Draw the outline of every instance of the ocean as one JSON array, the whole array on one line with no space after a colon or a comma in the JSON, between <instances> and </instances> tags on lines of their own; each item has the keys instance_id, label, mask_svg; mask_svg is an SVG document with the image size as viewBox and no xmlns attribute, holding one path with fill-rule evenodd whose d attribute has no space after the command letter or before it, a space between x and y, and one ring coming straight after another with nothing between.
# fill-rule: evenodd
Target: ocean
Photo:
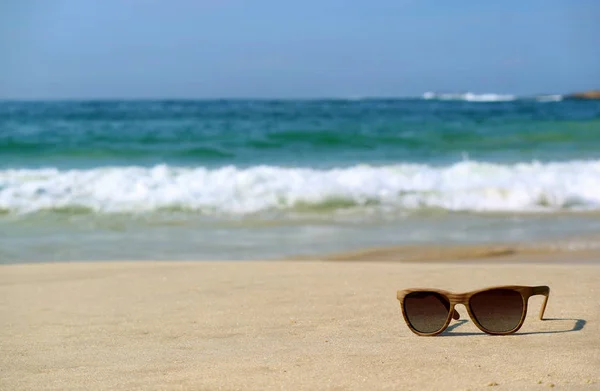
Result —
<instances>
[{"instance_id":1,"label":"ocean","mask_svg":"<svg viewBox=\"0 0 600 391\"><path fill-rule=\"evenodd\" d=\"M145 260L272 259L407 244L456 244L549 241L565 238L586 238L600 232L600 101L575 101L553 96L519 98L510 95L430 94L412 99L235 100L75 101L37 102L0 102L0 263L52 261Z\"/></svg>"}]
</instances>

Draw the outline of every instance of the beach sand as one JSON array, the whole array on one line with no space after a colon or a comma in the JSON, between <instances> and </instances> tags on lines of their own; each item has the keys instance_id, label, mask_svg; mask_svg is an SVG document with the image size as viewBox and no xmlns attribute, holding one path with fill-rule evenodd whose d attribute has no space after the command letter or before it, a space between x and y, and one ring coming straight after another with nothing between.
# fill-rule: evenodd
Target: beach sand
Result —
<instances>
[{"instance_id":1,"label":"beach sand","mask_svg":"<svg viewBox=\"0 0 600 391\"><path fill-rule=\"evenodd\" d=\"M600 262L574 263L572 259L547 264L531 262L494 262L442 263L295 261L249 262L113 262L11 265L0 266L0 389L7 390L141 389L146 390L270 390L274 389L339 390L469 390L600 389ZM551 291L545 322L537 319L543 296L530 298L528 318L519 333L511 336L490 336L482 333L469 321L454 321L447 333L436 337L418 337L409 331L401 316L395 290L412 287L434 287L460 291L501 284L550 285ZM463 306L457 308L463 319L469 319Z\"/></svg>"}]
</instances>

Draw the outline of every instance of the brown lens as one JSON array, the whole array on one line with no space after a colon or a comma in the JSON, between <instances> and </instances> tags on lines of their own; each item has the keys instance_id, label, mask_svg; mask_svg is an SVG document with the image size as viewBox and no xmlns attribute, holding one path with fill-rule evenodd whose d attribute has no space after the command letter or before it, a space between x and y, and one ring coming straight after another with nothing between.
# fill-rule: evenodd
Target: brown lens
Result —
<instances>
[{"instance_id":1,"label":"brown lens","mask_svg":"<svg viewBox=\"0 0 600 391\"><path fill-rule=\"evenodd\" d=\"M421 333L433 333L442 329L448 319L450 311L450 307L449 300L441 294L434 292L413 292L406 295L404 299L404 311L409 323L413 329Z\"/></svg>"},{"instance_id":2,"label":"brown lens","mask_svg":"<svg viewBox=\"0 0 600 391\"><path fill-rule=\"evenodd\" d=\"M469 302L472 314L479 324L485 329L492 332L508 332L514 330L520 323L523 315L524 305L523 298L519 292L508 289L493 289L478 293L472 296Z\"/></svg>"}]
</instances>

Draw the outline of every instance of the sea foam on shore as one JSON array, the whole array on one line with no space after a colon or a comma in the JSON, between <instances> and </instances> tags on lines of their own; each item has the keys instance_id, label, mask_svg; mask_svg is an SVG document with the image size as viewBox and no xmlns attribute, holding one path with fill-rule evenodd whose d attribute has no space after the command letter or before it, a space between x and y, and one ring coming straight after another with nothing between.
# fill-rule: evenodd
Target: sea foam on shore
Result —
<instances>
[{"instance_id":1,"label":"sea foam on shore","mask_svg":"<svg viewBox=\"0 0 600 391\"><path fill-rule=\"evenodd\" d=\"M258 166L246 168L231 166L213 169L169 166L96 168L87 170L27 169L0 170L0 210L11 213L29 213L47 210L82 209L97 213L123 213L148 212L172 208L200 212L204 214L228 214L241 215L263 211L308 208L332 209L378 205L382 207L413 210L425 208L439 208L454 211L519 211L600 210L600 160L547 163L496 164L467 161L444 166L405 164L378 166L361 165L335 169L290 168L273 166Z\"/></svg>"}]
</instances>

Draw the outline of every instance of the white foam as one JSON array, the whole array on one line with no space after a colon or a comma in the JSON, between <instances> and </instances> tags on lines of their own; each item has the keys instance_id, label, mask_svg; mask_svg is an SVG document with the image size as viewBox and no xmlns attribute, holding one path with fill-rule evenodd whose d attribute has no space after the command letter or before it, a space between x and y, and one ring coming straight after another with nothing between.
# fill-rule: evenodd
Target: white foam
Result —
<instances>
[{"instance_id":1,"label":"white foam","mask_svg":"<svg viewBox=\"0 0 600 391\"><path fill-rule=\"evenodd\" d=\"M430 100L455 100L459 101L480 102L497 102L512 101L517 99L517 96L513 95L505 94L498 94L490 93L476 94L471 92L461 93L441 93L427 92L423 94L423 99Z\"/></svg>"},{"instance_id":2,"label":"white foam","mask_svg":"<svg viewBox=\"0 0 600 391\"><path fill-rule=\"evenodd\" d=\"M401 164L379 167L363 165L329 170L259 166L242 169L231 166L216 169L172 167L163 165L148 168L136 167L97 168L88 170L28 169L0 170L0 210L18 213L24 213L63 208L85 208L99 213L122 212L145 212L165 208L182 208L208 213L245 214L276 209L289 209L300 205L319 205L333 200L359 207L366 204L403 209L435 208L469 211L554 211L568 209L600 209L600 160L556 163L528 163L505 165L466 161L443 167L412 164Z\"/></svg>"}]
</instances>

